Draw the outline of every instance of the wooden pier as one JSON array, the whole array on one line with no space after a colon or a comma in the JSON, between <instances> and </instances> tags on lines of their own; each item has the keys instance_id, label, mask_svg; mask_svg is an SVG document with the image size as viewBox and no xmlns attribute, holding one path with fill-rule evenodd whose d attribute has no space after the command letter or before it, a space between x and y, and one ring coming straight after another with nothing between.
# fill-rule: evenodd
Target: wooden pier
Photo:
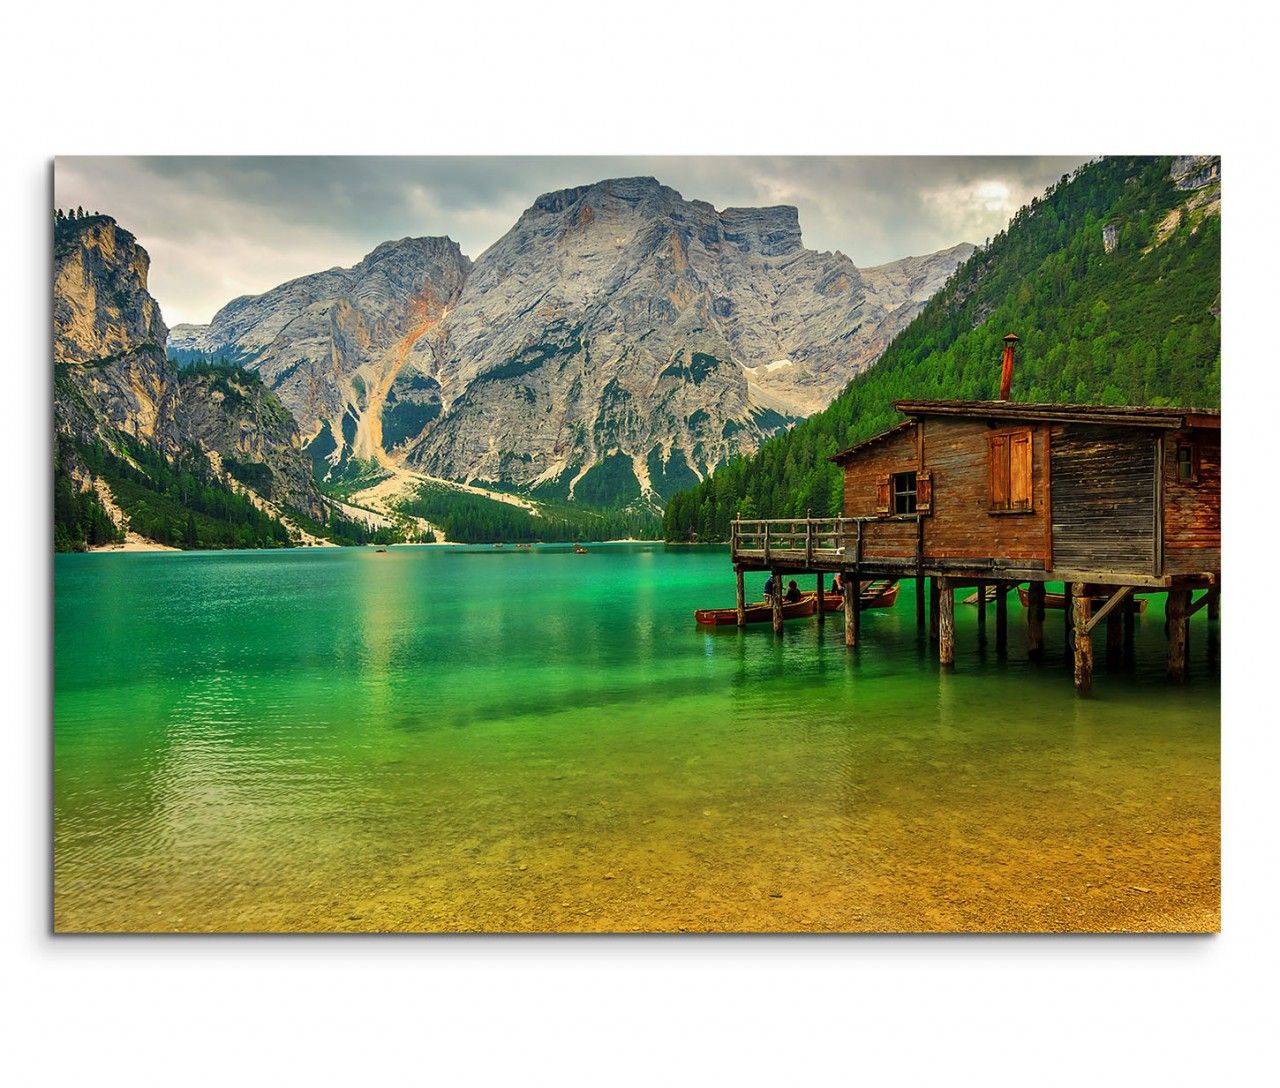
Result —
<instances>
[{"instance_id":1,"label":"wooden pier","mask_svg":"<svg viewBox=\"0 0 1280 1088\"><path fill-rule=\"evenodd\" d=\"M1166 593L1169 679L1186 677L1188 616L1205 607L1216 621L1220 589L1220 455L1218 413L1200 409L922 401L896 403L908 420L832 458L845 468L844 517L736 520L731 527L731 549L741 610L745 571L772 571L776 583L791 575L813 575L820 593L828 574L839 573L845 588L845 643L852 648L860 640L860 586L874 579L915 581L917 627L937 641L940 666L954 667L956 590L977 589L978 639L987 642L987 602L995 606L995 652L1008 653L1008 593L1027 584L1026 651L1032 659L1044 656L1045 582L1064 582L1063 626L1076 690L1086 695L1093 685L1093 634L1101 626L1106 635L1106 660L1113 665L1132 660L1135 591ZM774 631L782 631L780 603L773 614Z\"/></svg>"},{"instance_id":2,"label":"wooden pier","mask_svg":"<svg viewBox=\"0 0 1280 1088\"><path fill-rule=\"evenodd\" d=\"M769 572L779 586L789 576L813 576L821 600L828 573L842 576L845 645L855 647L860 640L862 595L866 585L910 579L916 584L916 624L922 633L927 625L942 667L955 666L955 595L958 590L975 589L979 643L987 644L987 604L995 605L995 652L1003 657L1009 650L1008 596L1026 583L1026 655L1035 661L1044 657L1045 582L1061 580L1060 573L995 561L978 565L969 560L929 557L924 550L923 518L914 519L920 546L913 555L896 554L901 535L896 524L881 535L883 517L736 520L732 524L731 553L736 577L737 607L741 618L746 606L744 576L747 571ZM1217 577L1169 575L1161 577L1143 575L1127 583L1067 581L1063 614L1066 662L1074 666L1075 687L1085 695L1092 687L1094 631L1101 625L1105 632L1108 665L1133 664L1135 590L1166 593L1169 678L1183 680L1189 659L1188 620L1196 612L1207 608L1212 622L1219 620L1220 583ZM781 595L773 595L773 632L781 633L783 625ZM825 612L818 610L817 623L825 622Z\"/></svg>"}]
</instances>

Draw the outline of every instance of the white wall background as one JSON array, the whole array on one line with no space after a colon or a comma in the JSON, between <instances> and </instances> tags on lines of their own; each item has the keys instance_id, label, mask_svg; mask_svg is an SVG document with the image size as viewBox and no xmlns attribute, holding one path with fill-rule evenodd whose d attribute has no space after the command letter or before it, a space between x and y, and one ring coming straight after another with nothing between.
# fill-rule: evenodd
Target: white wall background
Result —
<instances>
[{"instance_id":1,"label":"white wall background","mask_svg":"<svg viewBox=\"0 0 1280 1088\"><path fill-rule=\"evenodd\" d=\"M1276 726L1271 585L1251 574L1274 557L1262 530L1275 519L1276 334L1273 326L1276 180L1271 40L1250 17L1204 4L816 4L579 3L434 7L407 3L231 3L19 5L8 12L1 78L5 116L4 374L6 383L5 558L3 809L5 873L0 1064L16 1084L563 1083L616 1084L1238 1084L1257 1080L1274 1022ZM48 214L52 155L102 153L1017 153L1089 155L1106 152L1222 152L1225 190L1227 584L1224 614L1224 933L1217 938L473 939L54 939L49 935L50 657Z\"/></svg>"}]
</instances>

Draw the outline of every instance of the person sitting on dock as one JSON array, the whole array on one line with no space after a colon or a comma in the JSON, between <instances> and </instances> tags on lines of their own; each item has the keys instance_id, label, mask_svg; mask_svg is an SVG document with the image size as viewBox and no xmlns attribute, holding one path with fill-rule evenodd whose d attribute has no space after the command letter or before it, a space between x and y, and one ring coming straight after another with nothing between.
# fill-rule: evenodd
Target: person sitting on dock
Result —
<instances>
[{"instance_id":1,"label":"person sitting on dock","mask_svg":"<svg viewBox=\"0 0 1280 1088\"><path fill-rule=\"evenodd\" d=\"M770 599L774 592L775 580L774 582L774 577L771 573L764 583L763 591L763 595L766 600Z\"/></svg>"},{"instance_id":2,"label":"person sitting on dock","mask_svg":"<svg viewBox=\"0 0 1280 1088\"><path fill-rule=\"evenodd\" d=\"M801 592L798 587L797 583L794 579L790 581L786 592L785 599L788 603L794 603L800 601L802 596Z\"/></svg>"},{"instance_id":3,"label":"person sitting on dock","mask_svg":"<svg viewBox=\"0 0 1280 1088\"><path fill-rule=\"evenodd\" d=\"M833 579L830 594L835 595L843 595L843 584L841 572L836 572Z\"/></svg>"}]
</instances>

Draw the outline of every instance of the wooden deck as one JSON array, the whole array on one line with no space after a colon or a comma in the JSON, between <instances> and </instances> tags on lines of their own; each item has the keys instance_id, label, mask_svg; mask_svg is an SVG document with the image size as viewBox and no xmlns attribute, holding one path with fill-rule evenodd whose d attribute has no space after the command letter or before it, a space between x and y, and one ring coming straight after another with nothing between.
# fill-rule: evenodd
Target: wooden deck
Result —
<instances>
[{"instance_id":1,"label":"wooden deck","mask_svg":"<svg viewBox=\"0 0 1280 1088\"><path fill-rule=\"evenodd\" d=\"M736 520L731 523L731 558L736 568L794 573L843 572L867 578L940 577L977 581L1039 582L1054 581L1165 588L1176 582L1199 585L1212 585L1213 577L1179 577L1131 571L1095 570L1059 567L1048 570L1040 559L940 554L929 545L926 514L852 517Z\"/></svg>"},{"instance_id":2,"label":"wooden deck","mask_svg":"<svg viewBox=\"0 0 1280 1088\"><path fill-rule=\"evenodd\" d=\"M1064 625L1069 660L1074 661L1076 690L1085 695L1092 685L1092 631L1105 620L1108 656L1132 660L1134 589L1162 589L1168 592L1169 676L1178 680L1186 674L1188 616L1205 606L1216 624L1220 589L1216 570L1189 575L1150 575L1129 571L1101 570L1083 571L1048 568L1039 560L930 554L926 514L855 517L735 520L731 526L731 551L736 579L738 624L744 623L744 570L768 570L779 576L789 573L817 575L817 591L822 594L826 572L840 572L844 583L845 643L852 648L859 642L861 588L873 579L914 579L917 624L938 646L940 665L952 668L955 660L954 594L957 589L976 587L979 640L985 642L987 603L995 604L997 654L1005 654L1008 642L1008 595L1019 583L1028 582L1027 655L1039 658L1044 648L1045 581L1065 582ZM776 634L783 628L779 597L773 603L773 627ZM1208 590L1193 605L1192 588Z\"/></svg>"},{"instance_id":3,"label":"wooden deck","mask_svg":"<svg viewBox=\"0 0 1280 1088\"><path fill-rule=\"evenodd\" d=\"M923 518L916 516L887 517L774 519L762 520L737 520L732 523L731 549L734 562L753 568L792 567L798 564L809 570L842 570L860 561L875 560L914 569L920 558L919 546L923 532Z\"/></svg>"}]
</instances>

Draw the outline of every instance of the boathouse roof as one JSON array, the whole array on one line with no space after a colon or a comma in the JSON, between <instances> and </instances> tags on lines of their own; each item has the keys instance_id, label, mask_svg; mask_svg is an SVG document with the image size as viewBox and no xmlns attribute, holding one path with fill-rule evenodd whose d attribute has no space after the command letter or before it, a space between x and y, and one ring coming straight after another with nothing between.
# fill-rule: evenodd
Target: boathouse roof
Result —
<instances>
[{"instance_id":1,"label":"boathouse roof","mask_svg":"<svg viewBox=\"0 0 1280 1088\"><path fill-rule=\"evenodd\" d=\"M913 400L894 401L894 407L908 416L957 416L974 418L1044 422L1089 423L1146 428L1181 429L1192 427L1219 428L1220 415L1218 410L1206 408L1025 403L1007 401Z\"/></svg>"},{"instance_id":2,"label":"boathouse roof","mask_svg":"<svg viewBox=\"0 0 1280 1088\"><path fill-rule=\"evenodd\" d=\"M910 417L944 416L1001 421L1081 423L1149 429L1176 430L1191 428L1220 429L1220 412L1216 409L1193 407L1172 407L1022 403L996 400L976 401L954 400L901 400L893 402L895 409ZM842 464L854 455L910 426L913 420L907 420L837 453L829 460Z\"/></svg>"},{"instance_id":3,"label":"boathouse roof","mask_svg":"<svg viewBox=\"0 0 1280 1088\"><path fill-rule=\"evenodd\" d=\"M914 425L914 420L905 420L885 430L841 451L828 459L834 462L840 463L853 454L883 441Z\"/></svg>"}]
</instances>

